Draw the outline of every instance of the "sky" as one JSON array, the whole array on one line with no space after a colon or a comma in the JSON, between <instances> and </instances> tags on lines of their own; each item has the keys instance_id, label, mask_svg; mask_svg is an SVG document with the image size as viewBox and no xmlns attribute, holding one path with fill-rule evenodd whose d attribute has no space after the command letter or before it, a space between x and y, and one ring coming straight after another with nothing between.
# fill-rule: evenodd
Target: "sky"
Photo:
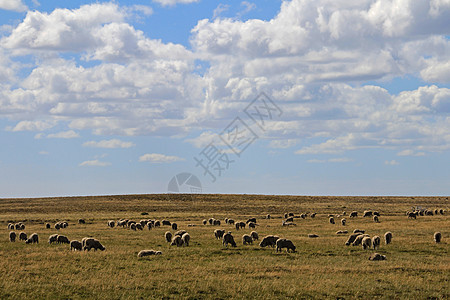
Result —
<instances>
[{"instance_id":1,"label":"sky","mask_svg":"<svg viewBox=\"0 0 450 300\"><path fill-rule=\"evenodd\" d=\"M450 0L292 0L226 1L204 0L64 1L54 0L0 0L0 198L160 193L173 192L173 185L185 192L259 194L323 195L450 195Z\"/></svg>"}]
</instances>

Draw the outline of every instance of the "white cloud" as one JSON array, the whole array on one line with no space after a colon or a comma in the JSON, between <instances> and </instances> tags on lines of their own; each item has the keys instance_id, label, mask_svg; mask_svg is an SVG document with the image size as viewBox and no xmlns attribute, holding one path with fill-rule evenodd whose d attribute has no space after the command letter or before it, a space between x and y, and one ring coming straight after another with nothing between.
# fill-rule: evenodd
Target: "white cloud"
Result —
<instances>
[{"instance_id":1,"label":"white cloud","mask_svg":"<svg viewBox=\"0 0 450 300\"><path fill-rule=\"evenodd\" d=\"M28 10L28 7L21 1L23 0L0 0L0 9L7 10L9 10L19 12L24 12Z\"/></svg>"},{"instance_id":2,"label":"white cloud","mask_svg":"<svg viewBox=\"0 0 450 300\"><path fill-rule=\"evenodd\" d=\"M88 160L90 161L85 161L79 164L79 166L91 166L104 167L109 166L112 164L108 162L104 162L97 160Z\"/></svg>"},{"instance_id":3,"label":"white cloud","mask_svg":"<svg viewBox=\"0 0 450 300\"><path fill-rule=\"evenodd\" d=\"M319 160L321 159L312 159L306 161L309 163L327 163L325 162L334 163L343 163L352 162L353 160L349 158L341 157L343 158L334 158Z\"/></svg>"},{"instance_id":4,"label":"white cloud","mask_svg":"<svg viewBox=\"0 0 450 300\"><path fill-rule=\"evenodd\" d=\"M163 6L173 6L179 3L182 4L187 4L199 2L201 0L154 0L152 1L160 4Z\"/></svg>"},{"instance_id":5,"label":"white cloud","mask_svg":"<svg viewBox=\"0 0 450 300\"><path fill-rule=\"evenodd\" d=\"M162 154L152 153L148 153L150 154L145 154L139 157L139 161L141 162L160 163L168 163L180 161L184 161L186 159L175 156L169 156Z\"/></svg>"},{"instance_id":6,"label":"white cloud","mask_svg":"<svg viewBox=\"0 0 450 300\"><path fill-rule=\"evenodd\" d=\"M103 140L96 142L98 141L90 141L83 143L83 146L87 147L106 148L111 148L109 149L118 148L128 148L133 147L136 145L134 143L130 142L126 142L116 139L112 139L110 140Z\"/></svg>"},{"instance_id":7,"label":"white cloud","mask_svg":"<svg viewBox=\"0 0 450 300\"><path fill-rule=\"evenodd\" d=\"M55 126L56 122L46 121L20 121L15 127L11 128L7 128L7 130L10 130L15 132L20 131L41 131L49 129Z\"/></svg>"},{"instance_id":8,"label":"white cloud","mask_svg":"<svg viewBox=\"0 0 450 300\"><path fill-rule=\"evenodd\" d=\"M289 148L297 144L298 141L295 139L285 139L283 140L272 140L269 145L269 147L274 148L279 148L284 149Z\"/></svg>"},{"instance_id":9,"label":"white cloud","mask_svg":"<svg viewBox=\"0 0 450 300\"><path fill-rule=\"evenodd\" d=\"M387 160L383 163L386 165L399 165L399 162L395 161L397 160L393 160L389 161Z\"/></svg>"},{"instance_id":10,"label":"white cloud","mask_svg":"<svg viewBox=\"0 0 450 300\"><path fill-rule=\"evenodd\" d=\"M68 139L77 138L81 136L76 132L72 130L67 130L69 131L64 131L56 133L49 134L48 133L47 138L55 138Z\"/></svg>"},{"instance_id":11,"label":"white cloud","mask_svg":"<svg viewBox=\"0 0 450 300\"><path fill-rule=\"evenodd\" d=\"M409 149L408 149L401 151L396 154L399 156L425 156L425 153L423 152L417 152L413 150Z\"/></svg>"}]
</instances>

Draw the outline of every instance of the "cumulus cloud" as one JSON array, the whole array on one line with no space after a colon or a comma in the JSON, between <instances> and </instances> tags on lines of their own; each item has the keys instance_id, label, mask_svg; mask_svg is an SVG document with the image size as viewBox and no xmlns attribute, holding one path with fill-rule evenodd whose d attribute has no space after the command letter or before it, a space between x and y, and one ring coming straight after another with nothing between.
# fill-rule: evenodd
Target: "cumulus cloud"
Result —
<instances>
[{"instance_id":1,"label":"cumulus cloud","mask_svg":"<svg viewBox=\"0 0 450 300\"><path fill-rule=\"evenodd\" d=\"M48 133L47 138L53 138L68 139L77 138L81 136L76 132L72 130L67 130L69 131L64 131L56 133L49 134Z\"/></svg>"},{"instance_id":2,"label":"cumulus cloud","mask_svg":"<svg viewBox=\"0 0 450 300\"><path fill-rule=\"evenodd\" d=\"M0 9L7 10L9 10L19 12L24 12L28 10L28 7L21 1L23 0L0 0Z\"/></svg>"},{"instance_id":3,"label":"cumulus cloud","mask_svg":"<svg viewBox=\"0 0 450 300\"><path fill-rule=\"evenodd\" d=\"M107 148L111 149L116 148L130 148L135 146L135 144L131 142L126 142L116 139L113 139L109 140L103 140L96 142L98 141L90 141L83 143L83 146L88 147L103 148Z\"/></svg>"},{"instance_id":4,"label":"cumulus cloud","mask_svg":"<svg viewBox=\"0 0 450 300\"><path fill-rule=\"evenodd\" d=\"M173 6L180 3L181 4L187 4L199 2L201 0L154 0L152 1L160 4L163 6Z\"/></svg>"},{"instance_id":5,"label":"cumulus cloud","mask_svg":"<svg viewBox=\"0 0 450 300\"><path fill-rule=\"evenodd\" d=\"M79 166L86 166L103 167L109 166L112 164L108 162L105 162L97 160L87 160L89 161L85 161L79 164Z\"/></svg>"},{"instance_id":6,"label":"cumulus cloud","mask_svg":"<svg viewBox=\"0 0 450 300\"><path fill-rule=\"evenodd\" d=\"M186 160L185 159L175 156L168 156L163 154L153 153L148 153L150 154L145 154L139 157L139 161L141 162L160 163L168 163L180 161Z\"/></svg>"}]
</instances>

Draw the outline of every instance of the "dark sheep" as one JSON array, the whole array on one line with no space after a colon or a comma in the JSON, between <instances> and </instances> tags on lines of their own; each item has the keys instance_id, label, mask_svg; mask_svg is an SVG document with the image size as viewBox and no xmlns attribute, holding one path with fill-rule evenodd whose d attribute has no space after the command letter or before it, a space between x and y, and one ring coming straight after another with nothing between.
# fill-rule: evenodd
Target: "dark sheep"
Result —
<instances>
[{"instance_id":1,"label":"dark sheep","mask_svg":"<svg viewBox=\"0 0 450 300\"><path fill-rule=\"evenodd\" d=\"M294 245L291 240L282 238L281 238L276 241L276 252L281 252L283 248L286 248L286 250L288 253L290 249L293 253L294 252L296 251L296 247Z\"/></svg>"},{"instance_id":2,"label":"dark sheep","mask_svg":"<svg viewBox=\"0 0 450 300\"><path fill-rule=\"evenodd\" d=\"M26 244L35 243L39 243L38 235L37 233L33 233L26 241Z\"/></svg>"},{"instance_id":3,"label":"dark sheep","mask_svg":"<svg viewBox=\"0 0 450 300\"><path fill-rule=\"evenodd\" d=\"M26 233L24 232L20 232L19 235L19 240L22 241L26 241L28 238Z\"/></svg>"},{"instance_id":4,"label":"dark sheep","mask_svg":"<svg viewBox=\"0 0 450 300\"><path fill-rule=\"evenodd\" d=\"M278 236L270 235L268 235L263 238L259 245L260 247L264 247L268 246L275 247L276 243L276 242L279 238Z\"/></svg>"},{"instance_id":5,"label":"dark sheep","mask_svg":"<svg viewBox=\"0 0 450 300\"><path fill-rule=\"evenodd\" d=\"M80 224L84 224L87 222L83 219L79 219L78 222Z\"/></svg>"},{"instance_id":6,"label":"dark sheep","mask_svg":"<svg viewBox=\"0 0 450 300\"><path fill-rule=\"evenodd\" d=\"M352 211L350 214L350 218L354 218L358 216L358 212L356 211Z\"/></svg>"},{"instance_id":7,"label":"dark sheep","mask_svg":"<svg viewBox=\"0 0 450 300\"><path fill-rule=\"evenodd\" d=\"M434 235L434 239L435 243L440 243L442 238L442 234L439 232L435 232Z\"/></svg>"},{"instance_id":8,"label":"dark sheep","mask_svg":"<svg viewBox=\"0 0 450 300\"><path fill-rule=\"evenodd\" d=\"M226 247L228 247L228 244L231 244L232 247L236 247L236 242L235 244L234 238L231 233L232 232L229 232L224 235L222 241L223 239L223 245Z\"/></svg>"},{"instance_id":9,"label":"dark sheep","mask_svg":"<svg viewBox=\"0 0 450 300\"><path fill-rule=\"evenodd\" d=\"M88 238L84 240L84 245L85 245L83 249L86 250L91 251L89 250L94 249L94 251L99 250L104 251L105 249L105 247L97 240L93 238Z\"/></svg>"},{"instance_id":10,"label":"dark sheep","mask_svg":"<svg viewBox=\"0 0 450 300\"><path fill-rule=\"evenodd\" d=\"M216 229L214 232L215 238L218 239L222 239L224 234L225 234L225 230L224 229L220 230L222 229Z\"/></svg>"},{"instance_id":11,"label":"dark sheep","mask_svg":"<svg viewBox=\"0 0 450 300\"><path fill-rule=\"evenodd\" d=\"M58 235L57 238L57 243L60 244L64 243L66 244L70 244L70 242L69 240L66 236L62 235Z\"/></svg>"},{"instance_id":12,"label":"dark sheep","mask_svg":"<svg viewBox=\"0 0 450 300\"><path fill-rule=\"evenodd\" d=\"M82 251L82 243L80 241L76 240L72 240L70 243L70 247L71 251L74 250Z\"/></svg>"},{"instance_id":13,"label":"dark sheep","mask_svg":"<svg viewBox=\"0 0 450 300\"><path fill-rule=\"evenodd\" d=\"M165 226L171 226L171 222L167 220L162 220L162 225Z\"/></svg>"},{"instance_id":14,"label":"dark sheep","mask_svg":"<svg viewBox=\"0 0 450 300\"><path fill-rule=\"evenodd\" d=\"M391 232L387 232L384 234L385 242L386 245L391 243L392 239L392 234Z\"/></svg>"},{"instance_id":15,"label":"dark sheep","mask_svg":"<svg viewBox=\"0 0 450 300\"><path fill-rule=\"evenodd\" d=\"M172 223L171 228L172 226L172 230L177 230L178 226L177 223Z\"/></svg>"},{"instance_id":16,"label":"dark sheep","mask_svg":"<svg viewBox=\"0 0 450 300\"><path fill-rule=\"evenodd\" d=\"M369 260L373 261L377 261L386 260L386 256L384 255L378 254L380 253L372 253L374 254L370 255Z\"/></svg>"},{"instance_id":17,"label":"dark sheep","mask_svg":"<svg viewBox=\"0 0 450 300\"><path fill-rule=\"evenodd\" d=\"M12 230L9 234L9 238L10 242L15 242L16 238L16 233L13 231Z\"/></svg>"}]
</instances>

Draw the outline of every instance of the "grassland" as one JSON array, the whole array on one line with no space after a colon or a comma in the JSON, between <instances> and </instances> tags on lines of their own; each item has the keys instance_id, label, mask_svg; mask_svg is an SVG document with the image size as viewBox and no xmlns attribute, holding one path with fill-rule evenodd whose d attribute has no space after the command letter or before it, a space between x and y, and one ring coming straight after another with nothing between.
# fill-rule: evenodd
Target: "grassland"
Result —
<instances>
[{"instance_id":1,"label":"grassland","mask_svg":"<svg viewBox=\"0 0 450 300\"><path fill-rule=\"evenodd\" d=\"M448 197L314 197L247 195L202 195L143 195L26 199L0 199L0 227L4 231L0 240L0 299L193 299L263 299L267 298L322 299L378 299L450 299L450 257L449 252L450 218ZM249 216L258 218L258 235L274 234L291 239L297 247L297 253L277 253L271 248L261 248L257 245L242 246L241 234L250 233L249 229L237 231L231 226L223 223L220 227L232 231L238 244L236 248L224 248L220 241L214 239L213 231L218 227L201 225L202 220L210 217L222 220L226 217L245 221ZM162 237L169 227L134 232L127 229L106 227L106 220L119 218L140 219L166 219L176 222L191 234L191 246L181 248L169 247ZM351 231L356 228L364 229L372 236L391 231L394 237L391 245L382 245L378 252L387 256L387 261L371 262L367 259L373 251L344 245L347 236L339 236L334 233L342 228ZM106 251L71 252L68 245L49 245L46 240L50 234L56 233L56 229L44 229L44 222L52 223L63 220L69 221L69 227L58 232L74 240L93 235L106 246ZM327 215L356 210L360 213L367 208L381 212L380 223L375 223L368 218L347 219L347 226L329 224ZM30 246L22 242L9 243L7 223L20 221L26 224L25 233L39 233L41 243ZM420 217L416 220L407 219L404 212L413 206L447 209L446 215ZM297 226L288 228L280 226L284 212L317 212L317 218L296 219ZM161 250L164 255L137 259L137 253L144 249ZM443 234L443 243L433 243L433 234L436 230ZM307 238L308 233L317 233L319 238ZM87 224L78 224L79 217L86 219ZM271 214L274 219L264 219L265 214Z\"/></svg>"}]
</instances>

